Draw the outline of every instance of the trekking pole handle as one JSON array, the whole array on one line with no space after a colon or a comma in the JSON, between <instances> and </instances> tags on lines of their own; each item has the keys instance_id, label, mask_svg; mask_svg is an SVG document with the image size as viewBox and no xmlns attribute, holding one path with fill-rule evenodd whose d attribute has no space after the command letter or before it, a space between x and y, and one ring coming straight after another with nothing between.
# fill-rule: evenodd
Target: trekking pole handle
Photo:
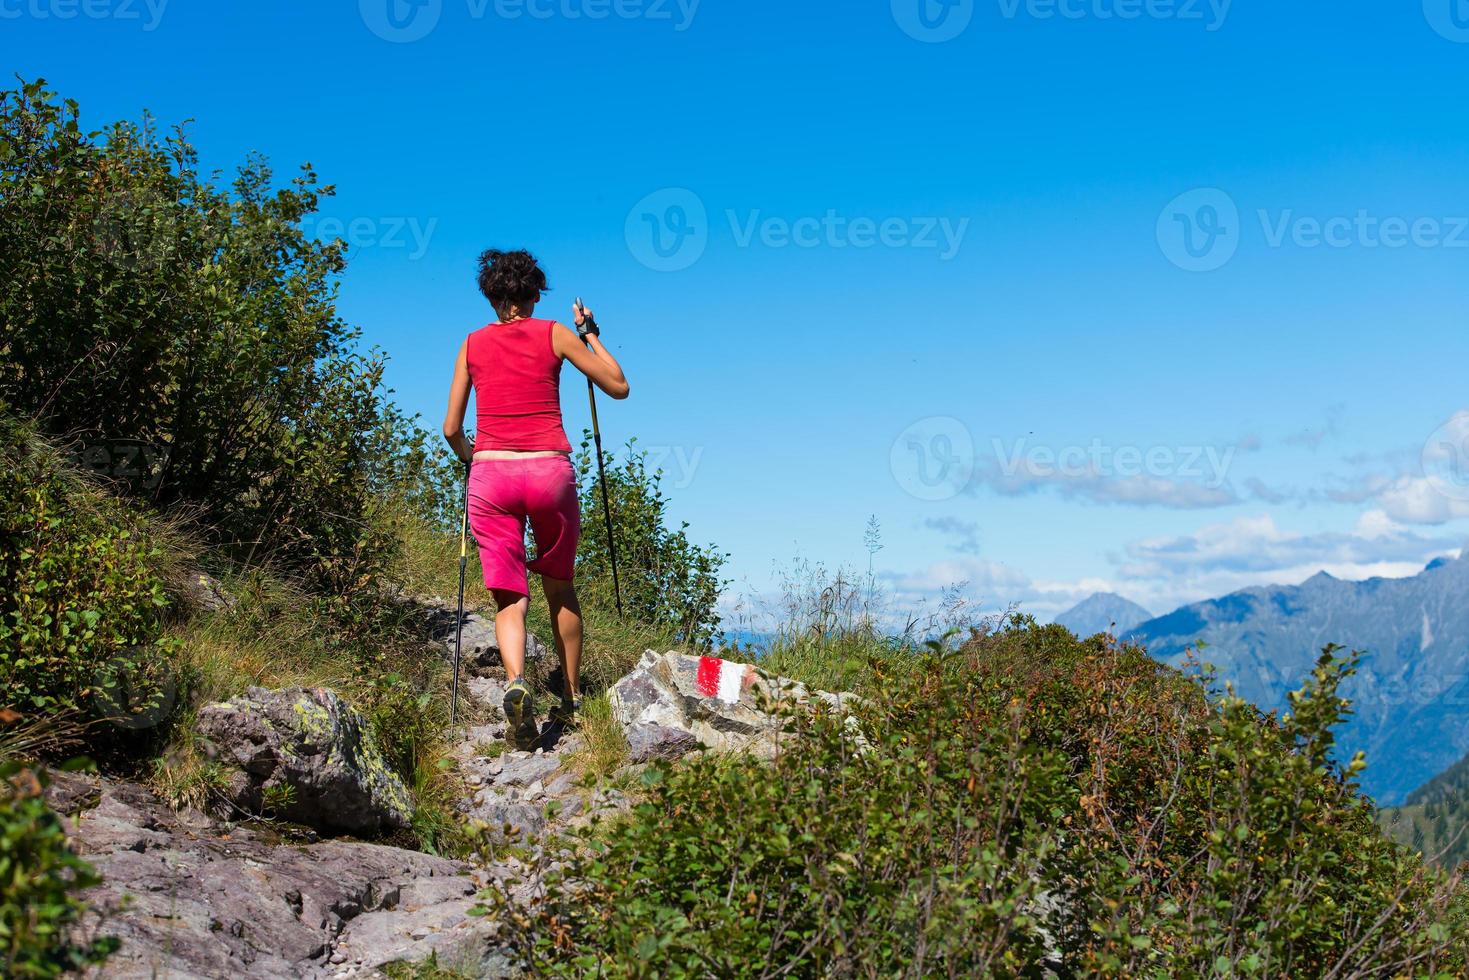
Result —
<instances>
[{"instance_id":1,"label":"trekking pole handle","mask_svg":"<svg viewBox=\"0 0 1469 980\"><path fill-rule=\"evenodd\" d=\"M580 296L575 299L575 308L582 320L577 324L579 338L585 343L588 336L600 336L600 330L593 315L585 306Z\"/></svg>"}]
</instances>

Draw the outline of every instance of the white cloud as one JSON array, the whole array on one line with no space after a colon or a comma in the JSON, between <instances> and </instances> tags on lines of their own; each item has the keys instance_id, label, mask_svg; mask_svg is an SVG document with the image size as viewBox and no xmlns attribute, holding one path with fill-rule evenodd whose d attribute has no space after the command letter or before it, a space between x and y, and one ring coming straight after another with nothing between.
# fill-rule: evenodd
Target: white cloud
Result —
<instances>
[{"instance_id":1,"label":"white cloud","mask_svg":"<svg viewBox=\"0 0 1469 980\"><path fill-rule=\"evenodd\" d=\"M1406 577L1419 573L1432 558L1458 555L1458 540L1420 535L1379 509L1363 513L1351 530L1305 533L1281 528L1270 514L1203 526L1189 535L1148 538L1128 544L1123 555L1113 557L1117 575L1089 577L1074 581L1035 580L1016 567L999 562L964 559L943 560L914 571L880 575L892 609L905 613L931 603L945 590L964 583L963 593L978 611L993 612L1018 604L1022 610L1046 621L1096 592L1115 592L1161 614L1186 604L1254 586L1299 584L1322 570L1340 579L1359 580L1374 577Z\"/></svg>"},{"instance_id":2,"label":"white cloud","mask_svg":"<svg viewBox=\"0 0 1469 980\"><path fill-rule=\"evenodd\" d=\"M1352 465L1377 466L1386 463L1390 469L1360 473L1345 480L1337 479L1311 495L1314 499L1347 504L1374 503L1394 521L1404 524L1437 526L1456 520L1469 518L1469 410L1460 412L1438 427L1420 448L1412 450L1401 448L1382 453L1358 453L1344 458Z\"/></svg>"},{"instance_id":3,"label":"white cloud","mask_svg":"<svg viewBox=\"0 0 1469 980\"><path fill-rule=\"evenodd\" d=\"M1392 478L1380 473L1371 473L1356 476L1346 480L1334 479L1333 484L1313 494L1316 499L1324 498L1330 502L1349 504L1358 504L1374 500L1392 484Z\"/></svg>"},{"instance_id":4,"label":"white cloud","mask_svg":"<svg viewBox=\"0 0 1469 980\"><path fill-rule=\"evenodd\" d=\"M1395 520L1408 524L1439 525L1461 518L1469 518L1469 499L1446 495L1437 483L1425 477L1403 476L1379 491L1375 496L1385 512Z\"/></svg>"},{"instance_id":5,"label":"white cloud","mask_svg":"<svg viewBox=\"0 0 1469 980\"><path fill-rule=\"evenodd\" d=\"M1354 532L1365 538L1372 539L1400 533L1404 530L1401 524L1395 521L1385 512L1381 510L1373 510L1362 513L1359 517Z\"/></svg>"},{"instance_id":6,"label":"white cloud","mask_svg":"<svg viewBox=\"0 0 1469 980\"><path fill-rule=\"evenodd\" d=\"M1153 506L1174 509L1208 509L1228 506L1238 502L1238 496L1229 484L1211 485L1204 481L1143 474L1111 475L1092 470L1074 471L1027 466L1023 462L1007 473L1002 465L978 467L974 475L974 485L987 487L1003 496L1022 496L1053 488L1063 499L1141 507Z\"/></svg>"},{"instance_id":7,"label":"white cloud","mask_svg":"<svg viewBox=\"0 0 1469 980\"><path fill-rule=\"evenodd\" d=\"M970 594L1012 593L1029 587L1029 579L1024 573L1005 564L981 559L958 558L939 561L918 570L907 572L884 572L879 574L879 579L894 592L900 594L931 594L960 583L967 583Z\"/></svg>"},{"instance_id":8,"label":"white cloud","mask_svg":"<svg viewBox=\"0 0 1469 980\"><path fill-rule=\"evenodd\" d=\"M1458 543L1447 539L1423 537L1392 522L1390 513L1368 512L1351 532L1321 532L1306 534L1280 529L1271 515L1245 517L1229 523L1208 525L1189 535L1148 539L1129 545L1121 570L1125 577L1148 578L1195 575L1205 572L1253 573L1281 571L1300 568L1350 570L1356 568L1406 567L1416 570L1433 557L1455 551Z\"/></svg>"}]
</instances>

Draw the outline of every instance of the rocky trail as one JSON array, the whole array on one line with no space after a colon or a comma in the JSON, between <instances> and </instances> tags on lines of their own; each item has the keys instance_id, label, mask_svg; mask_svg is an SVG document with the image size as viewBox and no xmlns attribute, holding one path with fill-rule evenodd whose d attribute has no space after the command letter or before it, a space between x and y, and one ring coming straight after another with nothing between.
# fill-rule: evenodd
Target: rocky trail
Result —
<instances>
[{"instance_id":1,"label":"rocky trail","mask_svg":"<svg viewBox=\"0 0 1469 980\"><path fill-rule=\"evenodd\" d=\"M95 776L56 774L47 796L65 820L77 848L105 878L90 893L86 936L115 935L122 944L99 975L111 978L381 977L389 964L437 959L440 965L481 978L514 975L514 962L499 942L497 922L471 914L476 894L494 879L511 882L511 895L528 898L539 885L535 874L565 856L556 834L629 806L616 778L587 786L572 762L583 736L546 727L535 751L504 751L503 684L491 622L472 616L465 625L465 714L478 722L462 729L450 754L461 793L456 805L465 821L481 821L492 858L470 864L403 848L339 837L402 828L411 816L411 796L373 748L364 719L328 689L258 690L200 711L199 733L228 777L219 790L225 812L175 811L142 785ZM772 752L782 727L765 698L811 699L800 685L766 676L747 664L651 651L608 694L630 745L626 777L654 758L675 758L694 750ZM850 696L818 693L821 702L844 710ZM276 832L276 823L253 818L264 810L289 824L289 832ZM545 646L533 642L531 654L544 657Z\"/></svg>"}]
</instances>

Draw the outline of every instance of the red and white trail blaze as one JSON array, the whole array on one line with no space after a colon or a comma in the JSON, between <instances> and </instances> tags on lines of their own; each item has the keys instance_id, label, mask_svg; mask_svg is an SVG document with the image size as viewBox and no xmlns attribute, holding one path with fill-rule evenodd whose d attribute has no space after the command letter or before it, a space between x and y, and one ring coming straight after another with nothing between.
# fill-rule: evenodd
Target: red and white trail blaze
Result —
<instances>
[{"instance_id":1,"label":"red and white trail blaze","mask_svg":"<svg viewBox=\"0 0 1469 980\"><path fill-rule=\"evenodd\" d=\"M700 692L707 697L716 697L728 704L737 703L746 684L747 674L751 672L750 665L731 662L712 657L701 657L697 673L697 685Z\"/></svg>"}]
</instances>

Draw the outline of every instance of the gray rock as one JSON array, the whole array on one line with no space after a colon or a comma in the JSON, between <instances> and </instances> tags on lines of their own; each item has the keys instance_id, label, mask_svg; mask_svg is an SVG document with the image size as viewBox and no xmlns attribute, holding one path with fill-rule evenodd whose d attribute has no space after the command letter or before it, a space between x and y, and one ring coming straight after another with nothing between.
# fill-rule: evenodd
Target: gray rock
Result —
<instances>
[{"instance_id":1,"label":"gray rock","mask_svg":"<svg viewBox=\"0 0 1469 980\"><path fill-rule=\"evenodd\" d=\"M557 797L560 806L555 816L559 820L569 820L581 814L586 808L586 804L581 796L573 794Z\"/></svg>"},{"instance_id":2,"label":"gray rock","mask_svg":"<svg viewBox=\"0 0 1469 980\"><path fill-rule=\"evenodd\" d=\"M636 723L627 728L626 733L629 749L629 759L634 765L659 759L674 760L700 748L702 743L689 731L650 723Z\"/></svg>"},{"instance_id":3,"label":"gray rock","mask_svg":"<svg viewBox=\"0 0 1469 980\"><path fill-rule=\"evenodd\" d=\"M483 822L486 826L486 836L493 843L515 842L526 843L540 836L548 828L544 805L531 803L492 792L479 797L468 815L471 819Z\"/></svg>"},{"instance_id":4,"label":"gray rock","mask_svg":"<svg viewBox=\"0 0 1469 980\"><path fill-rule=\"evenodd\" d=\"M316 978L338 972L331 964L355 959L372 968L397 960L423 960L435 951L459 964L479 963L480 976L507 976L509 963L495 942L493 925L467 916L477 884L461 864L421 853L365 843L334 841L289 847L247 828L185 823L142 786L102 781L98 805L65 824L77 850L103 874L104 882L83 894L90 907L77 939L116 936L122 944L97 975L109 978ZM425 941L405 945L401 936L426 929Z\"/></svg>"},{"instance_id":5,"label":"gray rock","mask_svg":"<svg viewBox=\"0 0 1469 980\"><path fill-rule=\"evenodd\" d=\"M213 612L229 610L235 607L236 601L217 578L203 571L195 570L185 576L183 583L183 596L185 600L199 610Z\"/></svg>"},{"instance_id":6,"label":"gray rock","mask_svg":"<svg viewBox=\"0 0 1469 980\"><path fill-rule=\"evenodd\" d=\"M556 750L563 754L575 753L584 749L586 745L584 737L581 733L573 731L562 736L556 745Z\"/></svg>"},{"instance_id":7,"label":"gray rock","mask_svg":"<svg viewBox=\"0 0 1469 980\"><path fill-rule=\"evenodd\" d=\"M526 787L536 782L544 780L562 766L559 755L527 755L523 753L513 753L509 756L502 757L502 766L495 778L496 783L503 786Z\"/></svg>"},{"instance_id":8,"label":"gray rock","mask_svg":"<svg viewBox=\"0 0 1469 980\"><path fill-rule=\"evenodd\" d=\"M754 666L710 660L703 665L736 680L720 693L712 694L699 683L702 658L673 652L661 654L648 650L632 673L622 679L608 693L615 719L624 727L631 745L648 746L656 737L665 741L673 737L634 730L643 725L684 732L709 750L748 752L765 758L773 754L785 727L784 712L812 706L812 694L799 682L768 675ZM817 691L818 701L843 707L855 700L853 695L829 695Z\"/></svg>"},{"instance_id":9,"label":"gray rock","mask_svg":"<svg viewBox=\"0 0 1469 980\"><path fill-rule=\"evenodd\" d=\"M380 970L392 963L425 961L431 956L435 957L441 969L472 977L507 977L515 975L514 963L497 944L498 923L467 914L476 902L473 898L461 898L414 908L400 908L357 918L346 926L336 947L344 962L351 960L364 970Z\"/></svg>"},{"instance_id":10,"label":"gray rock","mask_svg":"<svg viewBox=\"0 0 1469 980\"><path fill-rule=\"evenodd\" d=\"M73 773L57 770L48 773L48 784L44 791L44 797L48 806L58 814L68 816L96 806L101 798L101 777L83 773Z\"/></svg>"},{"instance_id":11,"label":"gray rock","mask_svg":"<svg viewBox=\"0 0 1469 980\"><path fill-rule=\"evenodd\" d=\"M474 612L468 612L464 615L461 639L461 664L470 671L500 668L502 664L493 616L487 616ZM434 610L431 627L434 638L442 647L447 658L452 659L455 643L455 627L457 607L446 607ZM534 634L527 632L526 657L528 662L538 662L546 658L548 649Z\"/></svg>"},{"instance_id":12,"label":"gray rock","mask_svg":"<svg viewBox=\"0 0 1469 980\"><path fill-rule=\"evenodd\" d=\"M576 777L571 773L562 773L546 786L545 791L547 795L556 798L564 797L570 795L575 791L577 782Z\"/></svg>"},{"instance_id":13,"label":"gray rock","mask_svg":"<svg viewBox=\"0 0 1469 980\"><path fill-rule=\"evenodd\" d=\"M495 678L472 676L464 680L462 689L470 698L479 703L493 720L504 720L503 702L505 691L505 681Z\"/></svg>"},{"instance_id":14,"label":"gray rock","mask_svg":"<svg viewBox=\"0 0 1469 980\"><path fill-rule=\"evenodd\" d=\"M241 697L201 709L196 727L209 757L227 767L226 799L245 813L260 813L268 807L278 817L327 831L373 832L410 826L413 808L410 793L376 746L365 719L331 690L295 688L280 690L252 688Z\"/></svg>"}]
</instances>

